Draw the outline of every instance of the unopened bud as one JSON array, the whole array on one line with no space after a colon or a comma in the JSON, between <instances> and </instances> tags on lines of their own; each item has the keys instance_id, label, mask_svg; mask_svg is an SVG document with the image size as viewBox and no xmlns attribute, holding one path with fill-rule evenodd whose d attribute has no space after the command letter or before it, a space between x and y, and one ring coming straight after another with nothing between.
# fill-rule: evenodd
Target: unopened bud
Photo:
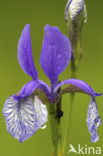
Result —
<instances>
[{"instance_id":1,"label":"unopened bud","mask_svg":"<svg viewBox=\"0 0 103 156\"><path fill-rule=\"evenodd\" d=\"M87 19L87 16L85 2L84 0L69 0L66 6L65 13L65 20L67 21L69 32L69 38L71 42L72 50L72 59L74 71L78 66L82 55L81 42L81 37L83 25L84 21L85 23Z\"/></svg>"}]
</instances>

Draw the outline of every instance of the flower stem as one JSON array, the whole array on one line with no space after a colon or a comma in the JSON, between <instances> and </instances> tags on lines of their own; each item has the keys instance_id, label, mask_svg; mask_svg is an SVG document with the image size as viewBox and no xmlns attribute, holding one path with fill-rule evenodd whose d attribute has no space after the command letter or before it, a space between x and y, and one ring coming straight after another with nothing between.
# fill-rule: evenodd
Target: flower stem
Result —
<instances>
[{"instance_id":1,"label":"flower stem","mask_svg":"<svg viewBox=\"0 0 103 156\"><path fill-rule=\"evenodd\" d=\"M66 129L64 141L63 152L63 156L67 156L68 154L69 145L70 141L69 143L70 139L70 136L71 124L72 112L73 108L74 94L75 93L71 93L71 100L70 107L68 107L69 111L67 114L66 120L67 118L66 122L67 121L66 125Z\"/></svg>"},{"instance_id":2,"label":"flower stem","mask_svg":"<svg viewBox=\"0 0 103 156\"><path fill-rule=\"evenodd\" d=\"M56 115L56 108L55 104L50 104L49 113L50 125L51 131L51 135L53 147L53 156L58 156L58 130L56 118L55 113Z\"/></svg>"},{"instance_id":3,"label":"flower stem","mask_svg":"<svg viewBox=\"0 0 103 156\"><path fill-rule=\"evenodd\" d=\"M58 104L53 104L51 103L49 107L49 116L50 122L51 134L53 147L53 151L52 155L55 156L62 156L62 149L61 151L62 147L62 137L61 130L61 126L60 115L62 115L58 113L61 113L61 99Z\"/></svg>"},{"instance_id":4,"label":"flower stem","mask_svg":"<svg viewBox=\"0 0 103 156\"><path fill-rule=\"evenodd\" d=\"M68 151L70 142L69 143L70 139L70 135L71 127L71 122L73 109L73 105L75 93L73 92L71 92L70 97L71 95L70 100L70 106L69 108L69 104L67 110L69 110L69 112L67 112L67 118L66 116L67 121L66 119L67 123L66 124L66 129L64 141L63 148L63 156L67 156L68 155ZM71 78L76 78L75 66L74 62L71 61Z\"/></svg>"},{"instance_id":5,"label":"flower stem","mask_svg":"<svg viewBox=\"0 0 103 156\"><path fill-rule=\"evenodd\" d=\"M61 110L61 97L57 103L55 103L55 99L54 101L56 95L54 95L54 84L51 84L51 98L50 102L51 101L49 106L48 109L50 122L51 134L52 141L53 147L53 151L52 155L55 156L62 156L61 152L62 146L62 141L61 126L61 120L60 120L63 114L63 112ZM57 92L57 94L61 92L61 90L60 88Z\"/></svg>"}]
</instances>

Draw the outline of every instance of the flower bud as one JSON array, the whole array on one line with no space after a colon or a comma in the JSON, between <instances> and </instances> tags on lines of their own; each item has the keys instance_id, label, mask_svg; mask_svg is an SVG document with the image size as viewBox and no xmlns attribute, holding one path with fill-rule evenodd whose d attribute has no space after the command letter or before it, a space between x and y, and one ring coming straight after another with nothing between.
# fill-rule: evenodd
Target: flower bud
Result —
<instances>
[{"instance_id":1,"label":"flower bud","mask_svg":"<svg viewBox=\"0 0 103 156\"><path fill-rule=\"evenodd\" d=\"M67 22L69 30L69 38L71 42L72 50L72 59L71 59L73 66L73 70L76 70L78 66L82 55L81 42L81 37L83 25L84 22L86 22L87 18L86 8L84 0L69 0L66 6L65 13L65 19Z\"/></svg>"}]
</instances>

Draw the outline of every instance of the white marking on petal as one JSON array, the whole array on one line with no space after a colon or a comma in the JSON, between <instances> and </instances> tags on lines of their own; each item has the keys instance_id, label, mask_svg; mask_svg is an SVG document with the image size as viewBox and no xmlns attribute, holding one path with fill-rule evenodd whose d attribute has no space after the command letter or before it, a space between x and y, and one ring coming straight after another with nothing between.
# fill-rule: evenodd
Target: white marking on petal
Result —
<instances>
[{"instance_id":1,"label":"white marking on petal","mask_svg":"<svg viewBox=\"0 0 103 156\"><path fill-rule=\"evenodd\" d=\"M40 99L36 96L35 95L34 102L34 106L37 113L37 119L39 128L40 127L46 122L47 122L47 110L45 105L43 104L42 103Z\"/></svg>"},{"instance_id":2,"label":"white marking on petal","mask_svg":"<svg viewBox=\"0 0 103 156\"><path fill-rule=\"evenodd\" d=\"M100 119L99 114L96 102L94 98L92 97L91 101L88 108L87 121L88 128L91 135L91 141L94 142L98 141L99 139L98 133L97 130L99 125L100 127L101 121L101 117Z\"/></svg>"},{"instance_id":3,"label":"white marking on petal","mask_svg":"<svg viewBox=\"0 0 103 156\"><path fill-rule=\"evenodd\" d=\"M10 96L6 101L4 105L3 112L4 116L6 121L7 127L8 132L10 133L21 142L27 139L33 135L47 120L47 111L46 106L44 106L42 102L41 102L37 96L36 97L30 96L26 98L24 98L18 101L16 100L14 100L13 96Z\"/></svg>"}]
</instances>

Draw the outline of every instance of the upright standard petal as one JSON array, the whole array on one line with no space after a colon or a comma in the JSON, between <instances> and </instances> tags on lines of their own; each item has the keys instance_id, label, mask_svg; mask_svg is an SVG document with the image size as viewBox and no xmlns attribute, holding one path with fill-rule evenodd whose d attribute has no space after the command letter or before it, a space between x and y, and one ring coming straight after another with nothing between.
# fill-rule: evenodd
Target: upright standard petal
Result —
<instances>
[{"instance_id":1,"label":"upright standard petal","mask_svg":"<svg viewBox=\"0 0 103 156\"><path fill-rule=\"evenodd\" d=\"M46 27L45 25L44 31L45 31L43 43L41 53L40 59L40 63L45 73L49 78L51 81L51 83L57 83L57 79L59 74L66 68L70 60L71 56L71 47L69 39L64 35L63 35L57 27L52 27L48 25Z\"/></svg>"},{"instance_id":2,"label":"upright standard petal","mask_svg":"<svg viewBox=\"0 0 103 156\"><path fill-rule=\"evenodd\" d=\"M67 79L69 80L65 80L61 82L55 87L54 92L55 92L62 86L66 84L71 84L78 87L82 90L84 91L91 96L93 96L93 97L102 95L103 94L98 94L85 82L81 80L77 79Z\"/></svg>"},{"instance_id":3,"label":"upright standard petal","mask_svg":"<svg viewBox=\"0 0 103 156\"><path fill-rule=\"evenodd\" d=\"M100 127L101 122L101 118L100 118L97 106L96 102L94 98L92 98L90 104L89 105L87 117L87 124L89 131L91 135L91 142L96 142L100 139L99 138L97 130L99 125Z\"/></svg>"},{"instance_id":4,"label":"upright standard petal","mask_svg":"<svg viewBox=\"0 0 103 156\"><path fill-rule=\"evenodd\" d=\"M31 25L27 24L24 29L21 36L19 41L18 44L18 61L21 67L24 71L26 73L30 76L35 80L38 80L38 74L33 61L32 50L31 40L30 33L30 26Z\"/></svg>"},{"instance_id":5,"label":"upright standard petal","mask_svg":"<svg viewBox=\"0 0 103 156\"><path fill-rule=\"evenodd\" d=\"M14 136L17 139L21 142L31 137L41 126L47 122L47 110L45 105L43 105L43 104L37 96L30 96L26 98L24 98L20 100L16 100L12 97L14 96L10 96L6 101L4 105L3 112L4 116L6 121L7 127L8 132Z\"/></svg>"}]
</instances>

